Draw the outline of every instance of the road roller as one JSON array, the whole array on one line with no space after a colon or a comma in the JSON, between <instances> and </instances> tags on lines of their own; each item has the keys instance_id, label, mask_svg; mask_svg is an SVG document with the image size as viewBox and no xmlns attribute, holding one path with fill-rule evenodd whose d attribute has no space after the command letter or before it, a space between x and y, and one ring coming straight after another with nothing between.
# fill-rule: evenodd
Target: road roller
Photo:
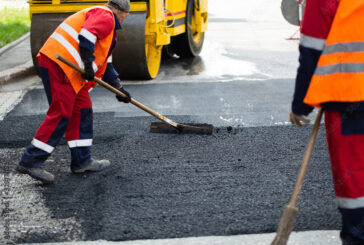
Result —
<instances>
[{"instance_id":1,"label":"road roller","mask_svg":"<svg viewBox=\"0 0 364 245\"><path fill-rule=\"evenodd\" d=\"M145 80L155 78L158 74L163 52L163 57L171 56L184 58L198 56L202 48L208 21L208 12L207 10L208 0L131 0L131 7L129 15L123 24L123 29L118 31L118 39L117 46L113 54L113 65L120 75L121 78L134 80L141 79ZM104 5L108 0L29 0L31 23L31 31L30 35L31 45L31 51L35 68L37 64L36 56L39 50L47 39L61 22L70 15L85 8Z\"/></svg>"}]
</instances>

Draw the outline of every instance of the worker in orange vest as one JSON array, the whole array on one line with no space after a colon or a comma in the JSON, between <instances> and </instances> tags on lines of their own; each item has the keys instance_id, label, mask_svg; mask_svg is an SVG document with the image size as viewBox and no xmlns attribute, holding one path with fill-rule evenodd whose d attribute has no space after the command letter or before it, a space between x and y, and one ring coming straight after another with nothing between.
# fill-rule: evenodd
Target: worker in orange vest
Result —
<instances>
[{"instance_id":1,"label":"worker in orange vest","mask_svg":"<svg viewBox=\"0 0 364 245\"><path fill-rule=\"evenodd\" d=\"M38 56L40 73L47 97L50 105L45 119L37 131L31 143L25 151L16 169L17 171L28 175L45 183L54 183L54 176L42 168L42 165L50 155L64 134L71 152L71 172L76 173L82 173L86 171L100 171L110 165L109 160L96 160L92 158L90 149L92 145L93 131L92 123L93 119L92 105L89 92L95 85L94 76L99 77L117 89L124 93L127 97L116 96L118 100L126 103L130 102L130 94L122 87L118 74L113 67L111 61L111 55L116 45L116 32L128 15L130 8L130 0L109 0L105 6L94 7L85 9L70 16L59 25L40 50ZM76 64L85 70L85 74L81 74L56 59L57 53Z\"/></svg>"},{"instance_id":2,"label":"worker in orange vest","mask_svg":"<svg viewBox=\"0 0 364 245\"><path fill-rule=\"evenodd\" d=\"M336 0L307 0L302 26L302 34L300 42L300 63L297 74L295 90L290 117L291 122L299 126L308 121L304 116L309 114L314 107L323 107L325 114L325 120L326 134L332 168L337 205L342 216L342 229L340 235L344 245L364 244L364 51L364 33L363 29L364 19L364 1Z\"/></svg>"}]
</instances>

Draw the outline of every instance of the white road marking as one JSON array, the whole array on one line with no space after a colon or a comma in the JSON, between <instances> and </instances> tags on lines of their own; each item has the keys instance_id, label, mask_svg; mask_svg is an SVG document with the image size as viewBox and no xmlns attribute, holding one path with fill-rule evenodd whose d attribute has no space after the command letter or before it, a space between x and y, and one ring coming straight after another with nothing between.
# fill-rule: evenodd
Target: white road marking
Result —
<instances>
[{"instance_id":1,"label":"white road marking","mask_svg":"<svg viewBox=\"0 0 364 245\"><path fill-rule=\"evenodd\" d=\"M8 113L12 110L13 110L15 106L21 102L26 93L30 90L38 88L43 88L43 86L40 79L36 76L30 76L32 77L25 78L15 82L11 82L11 83L0 86L0 121L2 121L6 115Z\"/></svg>"},{"instance_id":2,"label":"white road marking","mask_svg":"<svg viewBox=\"0 0 364 245\"><path fill-rule=\"evenodd\" d=\"M22 99L25 93L24 91L14 91L12 92L0 92L0 121L2 121L8 112L10 112Z\"/></svg>"}]
</instances>

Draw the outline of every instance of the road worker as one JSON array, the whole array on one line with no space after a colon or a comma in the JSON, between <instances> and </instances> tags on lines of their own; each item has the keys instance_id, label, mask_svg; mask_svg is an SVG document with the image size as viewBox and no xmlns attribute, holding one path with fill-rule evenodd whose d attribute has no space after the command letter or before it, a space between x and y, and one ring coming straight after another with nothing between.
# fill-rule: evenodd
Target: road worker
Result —
<instances>
[{"instance_id":1,"label":"road worker","mask_svg":"<svg viewBox=\"0 0 364 245\"><path fill-rule=\"evenodd\" d=\"M89 92L95 85L94 76L102 78L102 79L128 96L124 97L117 96L118 100L126 103L130 102L131 96L122 86L117 73L111 63L111 56L116 44L116 31L121 29L121 25L128 15L130 8L130 0L110 0L103 6L88 8L72 15L59 25L40 50L37 57L39 64L40 73L49 104L49 108L45 119L40 126L31 143L26 149L16 169L19 172L24 173L47 184L54 182L54 176L42 168L42 166L64 135L70 149L71 155L70 167L73 173L82 173L86 171L100 171L110 165L109 160L96 160L92 157L90 149L92 145L93 131L93 118L92 105ZM55 58L57 53L86 70L82 75Z\"/></svg>"},{"instance_id":2,"label":"road worker","mask_svg":"<svg viewBox=\"0 0 364 245\"><path fill-rule=\"evenodd\" d=\"M326 135L332 168L337 204L342 217L342 229L340 234L343 244L364 244L364 97L364 34L362 26L364 22L364 2L347 0L307 0L301 31L301 38L299 47L300 55L294 95L290 117L291 122L299 126L309 121L303 116L308 115L315 106L324 108Z\"/></svg>"}]
</instances>

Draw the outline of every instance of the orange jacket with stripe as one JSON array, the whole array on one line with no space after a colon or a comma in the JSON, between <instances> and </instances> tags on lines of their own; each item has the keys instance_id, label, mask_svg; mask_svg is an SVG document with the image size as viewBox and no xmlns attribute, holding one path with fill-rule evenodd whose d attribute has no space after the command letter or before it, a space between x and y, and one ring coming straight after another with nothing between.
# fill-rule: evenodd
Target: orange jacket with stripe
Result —
<instances>
[{"instance_id":1,"label":"orange jacket with stripe","mask_svg":"<svg viewBox=\"0 0 364 245\"><path fill-rule=\"evenodd\" d=\"M334 67L342 69L349 66L349 69L354 69L359 64L346 63L345 60L340 58L343 52L337 52L332 50L332 44L337 43L337 47L341 46L342 40L335 41L330 37L337 38L336 30L341 35L346 36L348 32L352 32L354 36L359 25L354 25L350 22L342 21L336 22L343 17L340 13L344 13L342 7L346 8L345 5L349 5L350 11L357 10L359 14L347 16L345 18L356 18L362 15L358 3L351 5L352 1L344 0L340 0L340 9L338 8L339 4L337 0L307 0L301 31L301 36L299 48L300 54L295 86L295 90L292 103L292 110L295 114L302 115L306 115L311 112L314 106L321 106L325 109L335 111L364 111L364 100L358 97L355 101L355 94L347 92L346 86L351 87L354 91L353 83L346 83L346 81L335 80L334 76L323 75L321 71L330 71L338 74L341 72L333 72ZM351 72L346 74L347 78L357 76L357 74ZM326 63L328 57L333 63ZM353 54L345 53L349 57ZM329 56L326 52L332 53ZM320 79L324 78L325 82Z\"/></svg>"},{"instance_id":2,"label":"orange jacket with stripe","mask_svg":"<svg viewBox=\"0 0 364 245\"><path fill-rule=\"evenodd\" d=\"M324 103L331 102L357 102L364 101L364 33L362 25L364 21L364 1L358 1L341 0L331 28L322 53L318 61L316 69L313 76L304 101L306 104L317 107Z\"/></svg>"},{"instance_id":3,"label":"orange jacket with stripe","mask_svg":"<svg viewBox=\"0 0 364 245\"><path fill-rule=\"evenodd\" d=\"M87 12L95 8L101 8L110 13L113 23L112 30L114 30L115 23L112 11L106 7L93 7L78 12L68 17L64 22L60 24L54 32L48 39L40 50L39 52L47 56L59 65L70 81L76 93L77 93L85 86L93 87L96 86L96 82L88 82L83 79L80 73L69 67L62 62L55 58L56 54L59 54L84 69L84 65L81 58L79 47L79 43L78 34L85 36L95 44L95 50L94 54L95 58L93 65L96 77L102 77L106 69L108 60L109 51L114 39L114 31L112 31L105 37L103 39L99 39L91 33L84 29L81 28L85 21Z\"/></svg>"}]
</instances>

